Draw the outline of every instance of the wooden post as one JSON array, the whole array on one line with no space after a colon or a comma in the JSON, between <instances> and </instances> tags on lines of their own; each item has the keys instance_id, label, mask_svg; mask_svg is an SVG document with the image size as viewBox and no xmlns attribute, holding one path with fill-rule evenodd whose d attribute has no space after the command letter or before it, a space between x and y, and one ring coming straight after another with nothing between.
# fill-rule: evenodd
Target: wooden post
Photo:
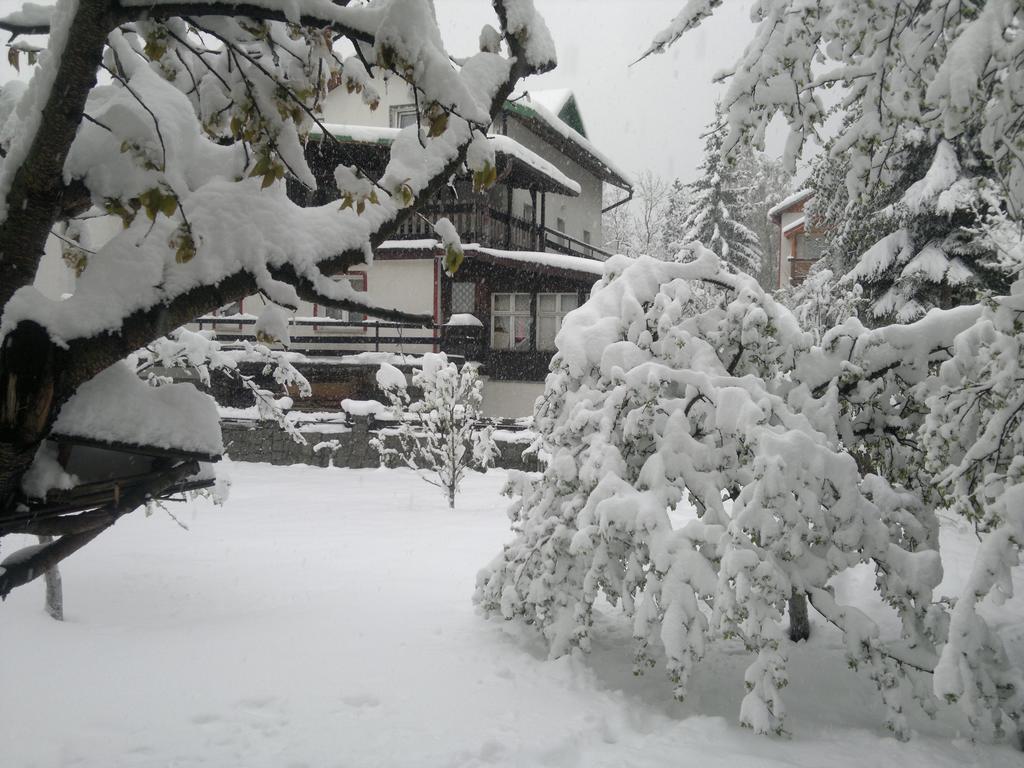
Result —
<instances>
[{"instance_id":1,"label":"wooden post","mask_svg":"<svg viewBox=\"0 0 1024 768\"><path fill-rule=\"evenodd\" d=\"M512 230L513 200L513 190L511 184L506 185L507 194L506 217L505 227L504 246L507 251L511 246Z\"/></svg>"},{"instance_id":2,"label":"wooden post","mask_svg":"<svg viewBox=\"0 0 1024 768\"><path fill-rule=\"evenodd\" d=\"M539 250L542 252L546 252L546 192L542 191L540 198L541 202L540 207L540 245Z\"/></svg>"},{"instance_id":3,"label":"wooden post","mask_svg":"<svg viewBox=\"0 0 1024 768\"><path fill-rule=\"evenodd\" d=\"M532 250L538 250L537 214L537 193L536 189L530 189L531 203L531 244Z\"/></svg>"}]
</instances>

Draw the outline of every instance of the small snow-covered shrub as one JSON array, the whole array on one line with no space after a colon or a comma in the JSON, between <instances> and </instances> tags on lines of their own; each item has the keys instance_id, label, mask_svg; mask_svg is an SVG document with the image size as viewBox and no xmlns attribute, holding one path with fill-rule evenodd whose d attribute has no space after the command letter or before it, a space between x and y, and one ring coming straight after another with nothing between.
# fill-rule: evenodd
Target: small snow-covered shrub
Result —
<instances>
[{"instance_id":1,"label":"small snow-covered shrub","mask_svg":"<svg viewBox=\"0 0 1024 768\"><path fill-rule=\"evenodd\" d=\"M397 428L385 430L372 443L385 463L401 463L418 472L425 481L442 489L450 507L454 508L456 495L465 473L471 469L484 470L493 460L495 451L491 426L481 426L482 385L475 365L467 363L460 368L442 353L424 355L422 367L414 370L411 383L422 391L421 398L413 399L407 390L405 375L391 364L382 364L377 374L377 381L389 402L392 417L398 422ZM387 447L388 436L396 438L398 447Z\"/></svg>"},{"instance_id":2,"label":"small snow-covered shrub","mask_svg":"<svg viewBox=\"0 0 1024 768\"><path fill-rule=\"evenodd\" d=\"M935 310L913 325L869 330L853 318L824 334L820 343L751 278L724 271L713 253L693 244L685 263L613 259L589 302L566 317L534 423L550 462L540 476L520 478L510 515L516 538L479 574L475 601L488 613L532 625L545 637L552 656L590 647L595 599L600 595L621 606L632 621L637 674L662 657L678 698L686 696L688 677L713 643L736 637L755 655L746 673L740 722L759 732L783 732L788 643L782 630L787 600L803 597L845 636L849 663L876 681L887 709L887 724L900 738L907 737L904 702L912 694L930 711L943 701L960 703L976 726L1000 727L1003 716L1020 721L1024 679L973 605L991 592L1007 595L1024 536L1020 503L1022 383L1018 334L1020 294L986 307ZM941 599L933 593L943 577L936 510L951 509L977 521L983 541L977 570L959 601ZM874 566L879 598L900 617L899 636L885 637L869 615L837 602L831 585L837 575L863 562ZM696 518L675 526L669 513L688 502L697 510ZM703 282L723 288L717 303L693 287ZM946 426L962 412L969 429Z\"/></svg>"}]
</instances>

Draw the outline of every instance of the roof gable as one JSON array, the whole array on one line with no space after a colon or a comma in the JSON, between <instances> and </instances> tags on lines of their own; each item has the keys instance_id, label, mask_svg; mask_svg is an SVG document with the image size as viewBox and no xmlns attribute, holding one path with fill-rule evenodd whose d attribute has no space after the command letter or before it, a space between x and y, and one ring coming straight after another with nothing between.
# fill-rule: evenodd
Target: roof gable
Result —
<instances>
[{"instance_id":1,"label":"roof gable","mask_svg":"<svg viewBox=\"0 0 1024 768\"><path fill-rule=\"evenodd\" d=\"M583 137L588 138L579 107L574 95L570 89L548 89L548 90L529 91L531 101L538 103L572 128Z\"/></svg>"}]
</instances>

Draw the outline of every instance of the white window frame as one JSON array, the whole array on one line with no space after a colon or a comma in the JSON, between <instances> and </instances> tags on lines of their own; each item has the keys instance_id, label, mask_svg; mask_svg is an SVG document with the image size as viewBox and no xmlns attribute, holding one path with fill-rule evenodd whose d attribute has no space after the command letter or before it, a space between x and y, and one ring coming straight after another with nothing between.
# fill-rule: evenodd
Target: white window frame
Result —
<instances>
[{"instance_id":1,"label":"white window frame","mask_svg":"<svg viewBox=\"0 0 1024 768\"><path fill-rule=\"evenodd\" d=\"M413 117L412 126L418 122L416 118L417 112L415 104L411 104L393 105L390 109L390 113L389 117L392 128L402 128L401 119L403 116L410 115Z\"/></svg>"},{"instance_id":2,"label":"white window frame","mask_svg":"<svg viewBox=\"0 0 1024 768\"><path fill-rule=\"evenodd\" d=\"M553 318L555 322L555 335L559 332L565 316L571 311L579 307L579 298L576 292L542 292L537 294L537 316L535 326L535 339L536 349L540 351L551 351L555 349L553 339L550 348L542 345L540 336L541 330L541 318ZM555 296L555 306L554 311L546 311L542 309L541 296ZM563 300L567 297L572 297L573 305L567 309L563 307Z\"/></svg>"},{"instance_id":3,"label":"white window frame","mask_svg":"<svg viewBox=\"0 0 1024 768\"><path fill-rule=\"evenodd\" d=\"M514 331L517 318L524 317L528 323L533 324L533 317L529 307L531 300L531 294L518 292L497 292L491 294L491 306L490 349L497 351L528 351L515 348ZM509 341L509 346L499 348L495 346L496 317L509 317L513 334ZM502 296L509 296L509 309L505 311L496 311L497 298ZM528 303L527 309L523 311L515 311L516 299L519 295L527 297ZM528 325L526 339L530 339L530 330Z\"/></svg>"}]
</instances>

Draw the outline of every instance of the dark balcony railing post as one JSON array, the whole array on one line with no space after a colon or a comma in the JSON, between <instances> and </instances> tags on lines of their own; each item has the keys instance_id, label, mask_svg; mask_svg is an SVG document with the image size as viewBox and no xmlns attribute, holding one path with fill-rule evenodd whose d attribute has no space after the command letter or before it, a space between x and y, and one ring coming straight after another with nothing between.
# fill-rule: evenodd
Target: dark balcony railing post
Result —
<instances>
[{"instance_id":1,"label":"dark balcony railing post","mask_svg":"<svg viewBox=\"0 0 1024 768\"><path fill-rule=\"evenodd\" d=\"M375 328L375 352L380 352L380 322L377 320L374 324Z\"/></svg>"}]
</instances>

